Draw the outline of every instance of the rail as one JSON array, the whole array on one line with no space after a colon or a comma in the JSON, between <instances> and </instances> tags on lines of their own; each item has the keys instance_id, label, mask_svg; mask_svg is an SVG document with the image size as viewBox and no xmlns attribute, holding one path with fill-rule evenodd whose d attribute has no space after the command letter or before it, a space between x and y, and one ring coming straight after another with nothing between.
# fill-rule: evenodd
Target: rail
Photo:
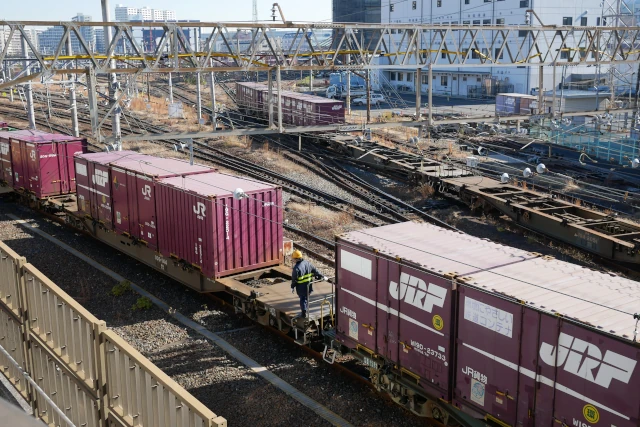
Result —
<instances>
[{"instance_id":1,"label":"rail","mask_svg":"<svg viewBox=\"0 0 640 427\"><path fill-rule=\"evenodd\" d=\"M216 415L112 331L108 330L105 323L96 318L22 257L0 241L0 371L14 386L20 395L31 404L34 416L51 425L61 426L114 427L173 427L226 427L226 420Z\"/></svg>"}]
</instances>

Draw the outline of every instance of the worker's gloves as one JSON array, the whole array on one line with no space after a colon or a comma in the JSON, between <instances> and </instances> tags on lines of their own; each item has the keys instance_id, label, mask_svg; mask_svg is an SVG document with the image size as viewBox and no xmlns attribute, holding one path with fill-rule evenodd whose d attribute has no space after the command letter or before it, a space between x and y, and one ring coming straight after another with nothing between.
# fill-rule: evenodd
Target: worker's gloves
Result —
<instances>
[{"instance_id":1,"label":"worker's gloves","mask_svg":"<svg viewBox=\"0 0 640 427\"><path fill-rule=\"evenodd\" d=\"M328 279L325 275L323 278L323 281L328 281Z\"/></svg>"},{"instance_id":2,"label":"worker's gloves","mask_svg":"<svg viewBox=\"0 0 640 427\"><path fill-rule=\"evenodd\" d=\"M295 288L292 288L291 291L292 295L295 291Z\"/></svg>"}]
</instances>

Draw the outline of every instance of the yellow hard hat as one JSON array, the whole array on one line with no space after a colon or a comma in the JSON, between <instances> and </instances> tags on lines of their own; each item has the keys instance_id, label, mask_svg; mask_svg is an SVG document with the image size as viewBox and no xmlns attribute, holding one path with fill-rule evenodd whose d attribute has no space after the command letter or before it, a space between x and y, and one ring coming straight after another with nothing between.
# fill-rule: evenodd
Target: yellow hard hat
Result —
<instances>
[{"instance_id":1,"label":"yellow hard hat","mask_svg":"<svg viewBox=\"0 0 640 427\"><path fill-rule=\"evenodd\" d=\"M292 253L292 258L295 259L302 259L303 257L302 252L298 250L294 250L293 255Z\"/></svg>"}]
</instances>

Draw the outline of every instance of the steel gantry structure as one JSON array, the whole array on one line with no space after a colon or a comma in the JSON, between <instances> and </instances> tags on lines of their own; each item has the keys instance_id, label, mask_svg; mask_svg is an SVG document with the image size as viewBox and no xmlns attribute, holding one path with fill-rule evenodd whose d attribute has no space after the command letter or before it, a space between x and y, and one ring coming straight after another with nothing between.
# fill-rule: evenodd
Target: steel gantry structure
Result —
<instances>
[{"instance_id":1,"label":"steel gantry structure","mask_svg":"<svg viewBox=\"0 0 640 427\"><path fill-rule=\"evenodd\" d=\"M9 29L9 40L16 35L26 40L22 58L8 57L8 42L0 54L0 61L26 61L31 65L21 73L4 80L0 89L36 79L46 81L56 74L87 74L91 82L97 74L182 73L203 73L233 71L257 72L274 71L279 76L281 71L302 70L415 70L419 75L424 68L431 74L434 67L441 69L497 66L530 67L623 64L637 64L640 56L640 27L627 25L586 27L548 25L486 26L421 24L294 23L283 19L282 22L231 22L225 23L183 22L48 22L34 21L16 22L0 21L0 25ZM48 52L40 51L27 35L27 28L60 26L64 32L56 47ZM103 52L96 52L90 42L83 37L83 27L112 28L114 36ZM314 130L352 130L352 126L327 125L312 129L302 128L284 128L279 114L278 126L270 131L298 133ZM416 91L416 119L410 126L433 125L431 88L429 84L428 120L420 120L420 90ZM276 29L296 33L293 42L285 50L273 33ZM334 36L329 44L322 43L315 35L314 30L333 30ZM138 32L147 29L152 30L155 38L152 44L142 42ZM239 45L237 34L244 31L250 34L249 44ZM94 109L92 128L97 137L101 123ZM73 35L81 49L71 53L68 41ZM150 139L148 135L122 137L124 139ZM211 132L187 134L194 137L211 136ZM192 39L188 30L195 27L199 30ZM117 100L113 100L111 112L119 108ZM527 11L528 19L536 18L534 11ZM260 133L262 129L252 129L243 133ZM211 33L200 40L197 34ZM372 124L367 127L381 126L385 124ZM95 105L95 97L89 105Z\"/></svg>"}]
</instances>

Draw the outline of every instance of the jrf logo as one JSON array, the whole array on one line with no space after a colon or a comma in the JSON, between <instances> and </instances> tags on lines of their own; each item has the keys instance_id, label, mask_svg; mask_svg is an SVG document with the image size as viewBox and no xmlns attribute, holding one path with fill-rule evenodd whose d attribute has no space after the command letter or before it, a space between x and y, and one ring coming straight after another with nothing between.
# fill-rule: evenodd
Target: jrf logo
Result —
<instances>
[{"instance_id":1,"label":"jrf logo","mask_svg":"<svg viewBox=\"0 0 640 427\"><path fill-rule=\"evenodd\" d=\"M196 215L198 219L203 220L206 215L206 206L201 202L197 202L197 204L193 206L193 210Z\"/></svg>"},{"instance_id":2,"label":"jrf logo","mask_svg":"<svg viewBox=\"0 0 640 427\"><path fill-rule=\"evenodd\" d=\"M546 364L556 367L564 366L564 370L608 389L611 382L614 378L628 385L637 361L607 350L603 358L600 348L593 344L573 337L564 333L560 333L557 350L555 346L543 342L540 348L540 357Z\"/></svg>"},{"instance_id":3,"label":"jrf logo","mask_svg":"<svg viewBox=\"0 0 640 427\"><path fill-rule=\"evenodd\" d=\"M107 182L108 182L108 173L105 171L95 170L93 175L92 177L93 183L99 186L104 187L105 187Z\"/></svg>"},{"instance_id":4,"label":"jrf logo","mask_svg":"<svg viewBox=\"0 0 640 427\"><path fill-rule=\"evenodd\" d=\"M401 273L399 286L397 282L390 281L389 292L393 298L400 300L404 300L405 302L428 312L432 312L434 306L443 307L447 292L446 288L441 287L431 283L427 286L422 279L412 276L407 273Z\"/></svg>"},{"instance_id":5,"label":"jrf logo","mask_svg":"<svg viewBox=\"0 0 640 427\"><path fill-rule=\"evenodd\" d=\"M35 161L36 157L36 153L35 150L31 150L29 155L30 155L31 160L34 161Z\"/></svg>"}]
</instances>

